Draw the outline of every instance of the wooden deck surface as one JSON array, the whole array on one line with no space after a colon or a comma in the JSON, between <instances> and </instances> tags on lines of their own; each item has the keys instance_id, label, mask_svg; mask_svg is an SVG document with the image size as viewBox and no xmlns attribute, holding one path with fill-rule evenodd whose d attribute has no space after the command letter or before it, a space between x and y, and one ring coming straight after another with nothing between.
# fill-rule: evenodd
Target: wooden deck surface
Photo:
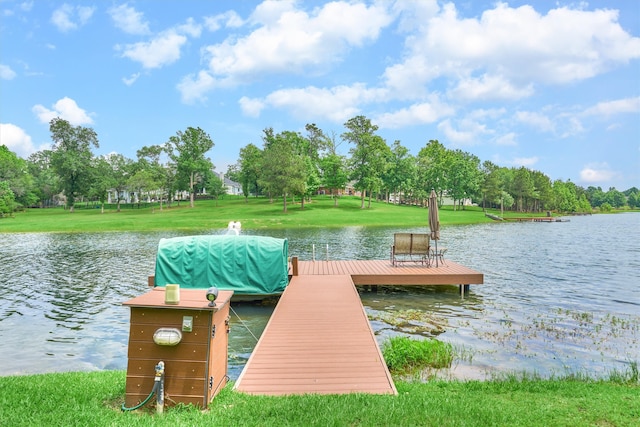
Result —
<instances>
[{"instance_id":1,"label":"wooden deck surface","mask_svg":"<svg viewBox=\"0 0 640 427\"><path fill-rule=\"evenodd\" d=\"M322 394L340 394L356 392L378 394L397 394L393 381L386 366L356 289L350 275L334 273L294 276L285 290L248 362L235 385L236 390L250 394L271 395L283 395L313 393Z\"/></svg>"},{"instance_id":2,"label":"wooden deck surface","mask_svg":"<svg viewBox=\"0 0 640 427\"><path fill-rule=\"evenodd\" d=\"M389 260L332 260L328 261L298 261L298 275L350 275L355 285L458 285L483 284L484 280L483 274L450 260L445 260L445 265L441 264L437 267L423 265L419 263L408 262L393 266Z\"/></svg>"}]
</instances>

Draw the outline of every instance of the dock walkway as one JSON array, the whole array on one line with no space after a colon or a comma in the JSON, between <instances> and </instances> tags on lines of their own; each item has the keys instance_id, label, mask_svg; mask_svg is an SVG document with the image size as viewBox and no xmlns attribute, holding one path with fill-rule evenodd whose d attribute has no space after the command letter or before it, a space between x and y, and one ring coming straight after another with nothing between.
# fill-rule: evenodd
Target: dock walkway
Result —
<instances>
[{"instance_id":1,"label":"dock walkway","mask_svg":"<svg viewBox=\"0 0 640 427\"><path fill-rule=\"evenodd\" d=\"M250 394L269 395L282 395L312 393L323 394L340 394L356 392L379 394L397 394L393 381L384 361L355 286L349 275L314 275L310 276L294 276L285 290L248 362L235 385L236 390Z\"/></svg>"},{"instance_id":2,"label":"dock walkway","mask_svg":"<svg viewBox=\"0 0 640 427\"><path fill-rule=\"evenodd\" d=\"M393 267L389 260L323 261L299 261L294 257L291 267L292 276L254 350L234 387L237 391L260 395L285 395L310 393L325 394L342 394L355 392L377 394L398 394L377 343L355 285L459 285L463 294L470 284L483 284L483 274L449 260L437 268L408 263Z\"/></svg>"}]
</instances>

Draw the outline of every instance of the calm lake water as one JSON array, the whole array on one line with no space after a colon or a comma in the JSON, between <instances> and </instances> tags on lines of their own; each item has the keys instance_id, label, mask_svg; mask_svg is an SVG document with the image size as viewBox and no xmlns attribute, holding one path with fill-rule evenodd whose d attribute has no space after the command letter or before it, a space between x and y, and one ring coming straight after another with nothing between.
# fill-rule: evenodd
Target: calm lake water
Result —
<instances>
[{"instance_id":1,"label":"calm lake water","mask_svg":"<svg viewBox=\"0 0 640 427\"><path fill-rule=\"evenodd\" d=\"M434 337L454 344L458 357L451 369L438 375L456 378L487 378L506 373L525 372L548 376L577 372L596 376L627 370L630 362L640 360L640 214L626 214L573 217L566 223L498 223L443 228L439 245L448 247L447 258L485 273L485 284L476 286L462 299L457 287L379 288L376 293L361 289L361 297L380 343L393 336ZM3 294L0 315L0 376L74 370L126 369L130 310L121 303L147 291L147 276L153 273L158 239L178 235L170 232L150 233L0 234L0 289ZM246 234L260 234L289 239L289 253L304 259L388 259L393 232L427 232L427 228L375 228L351 227L331 230L299 229L269 231L243 230ZM272 311L274 304L233 304L229 350L230 377L237 379ZM204 230L195 234L218 233L222 230Z\"/></svg>"}]
</instances>

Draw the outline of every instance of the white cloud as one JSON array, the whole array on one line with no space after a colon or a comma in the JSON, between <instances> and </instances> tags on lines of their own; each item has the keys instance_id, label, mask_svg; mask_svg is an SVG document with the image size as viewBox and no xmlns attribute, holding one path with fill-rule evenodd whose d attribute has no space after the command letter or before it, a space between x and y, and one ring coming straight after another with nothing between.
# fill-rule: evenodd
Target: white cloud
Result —
<instances>
[{"instance_id":1,"label":"white cloud","mask_svg":"<svg viewBox=\"0 0 640 427\"><path fill-rule=\"evenodd\" d=\"M135 10L136 9L125 4L112 7L108 11L108 12L114 22L114 25L126 33L136 35L145 35L150 34L149 23L144 18L143 13Z\"/></svg>"},{"instance_id":2,"label":"white cloud","mask_svg":"<svg viewBox=\"0 0 640 427\"><path fill-rule=\"evenodd\" d=\"M539 160L540 159L536 156L532 157L522 157L514 158L510 163L514 166L518 167L523 166L529 168L530 168L536 164Z\"/></svg>"},{"instance_id":3,"label":"white cloud","mask_svg":"<svg viewBox=\"0 0 640 427\"><path fill-rule=\"evenodd\" d=\"M213 16L209 16L204 18L204 24L207 29L208 30L213 32L218 30L223 27L230 28L238 28L245 24L240 16L234 11L229 11L224 13Z\"/></svg>"},{"instance_id":4,"label":"white cloud","mask_svg":"<svg viewBox=\"0 0 640 427\"><path fill-rule=\"evenodd\" d=\"M580 180L585 183L589 184L609 182L620 175L616 172L611 170L607 163L593 163L585 166L580 172Z\"/></svg>"},{"instance_id":5,"label":"white cloud","mask_svg":"<svg viewBox=\"0 0 640 427\"><path fill-rule=\"evenodd\" d=\"M618 12L614 10L598 10L590 11L560 7L541 14L528 5L515 8L499 2L493 9L487 10L478 17L466 18L459 16L454 3L446 3L438 12L416 24L418 32L405 40L407 48L402 62L389 66L384 73L385 84L398 91L398 97L420 96L427 84L439 77L450 78L453 86L458 88L451 94L469 99L480 98L516 99L532 95L538 84L564 84L587 79L607 71L616 65L640 58L640 37L634 37L623 29L618 22ZM411 6L411 2L399 3L398 7Z\"/></svg>"},{"instance_id":6,"label":"white cloud","mask_svg":"<svg viewBox=\"0 0 640 427\"><path fill-rule=\"evenodd\" d=\"M584 115L590 115L603 116L607 117L612 115L628 113L640 113L640 97L633 97L613 101L601 102L592 107L591 107L584 111Z\"/></svg>"},{"instance_id":7,"label":"white cloud","mask_svg":"<svg viewBox=\"0 0 640 427\"><path fill-rule=\"evenodd\" d=\"M187 41L187 37L178 33L174 30L167 30L148 42L140 42L123 46L116 46L116 50L122 50L122 56L141 63L143 67L148 69L157 68L170 64L178 60L181 54L180 49Z\"/></svg>"},{"instance_id":8,"label":"white cloud","mask_svg":"<svg viewBox=\"0 0 640 427\"><path fill-rule=\"evenodd\" d=\"M203 81L203 77L219 83L199 86L211 89L220 86L236 85L252 81L267 73L319 73L325 71L333 64L341 60L343 55L352 47L358 47L377 38L382 28L390 24L392 17L381 4L368 5L341 1L328 3L313 9L310 13L298 8L296 1L264 1L256 7L246 22L256 27L254 31L243 37L231 36L221 43L202 49L209 68L197 74L197 78L192 75L186 77L179 87L189 91L196 84ZM205 24L209 30L218 29L223 19L227 19L227 27L240 25L241 21L232 14L205 19ZM193 99L193 93L183 93L183 99ZM198 97L203 98L202 92Z\"/></svg>"},{"instance_id":9,"label":"white cloud","mask_svg":"<svg viewBox=\"0 0 640 427\"><path fill-rule=\"evenodd\" d=\"M140 73L135 73L130 76L131 77L126 78L126 77L121 80L126 84L124 85L130 86L134 84L140 76Z\"/></svg>"},{"instance_id":10,"label":"white cloud","mask_svg":"<svg viewBox=\"0 0 640 427\"><path fill-rule=\"evenodd\" d=\"M40 121L47 124L54 118L59 117L67 121L74 126L92 124L93 120L86 111L78 107L77 103L72 99L65 97L56 102L51 110L39 104L34 106L32 110L37 116Z\"/></svg>"},{"instance_id":11,"label":"white cloud","mask_svg":"<svg viewBox=\"0 0 640 427\"><path fill-rule=\"evenodd\" d=\"M518 111L515 115L515 119L520 122L528 125L540 131L545 132L555 132L555 125L551 119L547 116L543 114L535 112L523 111Z\"/></svg>"},{"instance_id":12,"label":"white cloud","mask_svg":"<svg viewBox=\"0 0 640 427\"><path fill-rule=\"evenodd\" d=\"M185 34L194 38L200 37L202 30L202 26L196 23L193 18L188 18L186 22L175 27L175 31L181 34Z\"/></svg>"},{"instance_id":13,"label":"white cloud","mask_svg":"<svg viewBox=\"0 0 640 427\"><path fill-rule=\"evenodd\" d=\"M263 101L255 98L242 97L239 101L239 103L244 115L251 117L259 117L261 112L265 106Z\"/></svg>"},{"instance_id":14,"label":"white cloud","mask_svg":"<svg viewBox=\"0 0 640 427\"><path fill-rule=\"evenodd\" d=\"M531 96L534 93L533 84L529 83L521 87L517 87L502 76L485 74L478 78L465 78L460 80L456 88L451 91L450 96L457 99L472 101L487 100L515 100Z\"/></svg>"},{"instance_id":15,"label":"white cloud","mask_svg":"<svg viewBox=\"0 0 640 427\"><path fill-rule=\"evenodd\" d=\"M268 95L264 100L265 104L275 108L286 109L292 114L297 117L309 120L313 119L324 118L336 123L342 123L360 112L358 105L374 100L378 96L375 90L368 89L362 84L356 84L349 86L337 86L330 88L321 88L313 87L286 89L275 91Z\"/></svg>"},{"instance_id":16,"label":"white cloud","mask_svg":"<svg viewBox=\"0 0 640 427\"><path fill-rule=\"evenodd\" d=\"M10 67L6 65L0 64L0 79L6 80L10 80L14 78L15 78L16 74Z\"/></svg>"},{"instance_id":17,"label":"white cloud","mask_svg":"<svg viewBox=\"0 0 640 427\"><path fill-rule=\"evenodd\" d=\"M21 128L13 124L7 123L0 123L0 141L9 148L12 152L16 153L19 157L26 158L31 154L41 149L47 148L49 145L44 145L37 149L34 145L30 136Z\"/></svg>"},{"instance_id":18,"label":"white cloud","mask_svg":"<svg viewBox=\"0 0 640 427\"><path fill-rule=\"evenodd\" d=\"M399 128L410 125L415 125L433 123L446 116L454 114L454 109L448 105L444 104L436 97L432 95L429 102L417 103L410 106L394 112L382 114L377 117L375 121L382 128Z\"/></svg>"},{"instance_id":19,"label":"white cloud","mask_svg":"<svg viewBox=\"0 0 640 427\"><path fill-rule=\"evenodd\" d=\"M268 106L274 108L289 110L290 114L305 120L315 120L324 119L341 124L360 112L360 105L378 101L386 97L386 91L382 89L369 89L363 84L358 83L348 86L337 86L329 88L320 88L311 86L303 88L295 88L278 90L269 94L263 99L250 99L254 107L261 106L260 111ZM258 108L248 109L248 113L258 114ZM252 107L248 103L246 107Z\"/></svg>"},{"instance_id":20,"label":"white cloud","mask_svg":"<svg viewBox=\"0 0 640 427\"><path fill-rule=\"evenodd\" d=\"M439 131L443 132L446 138L455 145L473 145L479 143L479 139L480 135L492 133L492 131L487 129L485 125L468 118L460 120L457 124L459 129L455 129L451 123L450 119L447 119L439 123L437 127Z\"/></svg>"},{"instance_id":21,"label":"white cloud","mask_svg":"<svg viewBox=\"0 0 640 427\"><path fill-rule=\"evenodd\" d=\"M504 135L502 135L495 139L495 143L498 145L503 146L516 146L517 144L517 134L513 132L511 132Z\"/></svg>"},{"instance_id":22,"label":"white cloud","mask_svg":"<svg viewBox=\"0 0 640 427\"><path fill-rule=\"evenodd\" d=\"M207 99L206 93L216 87L221 87L220 82L216 81L207 71L200 71L197 76L191 75L186 76L178 83L177 88L181 94L182 101L185 103L190 104L196 101L206 101Z\"/></svg>"},{"instance_id":23,"label":"white cloud","mask_svg":"<svg viewBox=\"0 0 640 427\"><path fill-rule=\"evenodd\" d=\"M51 19L51 21L61 32L67 32L78 28L86 24L96 10L96 7L73 6L65 3L53 12Z\"/></svg>"}]
</instances>

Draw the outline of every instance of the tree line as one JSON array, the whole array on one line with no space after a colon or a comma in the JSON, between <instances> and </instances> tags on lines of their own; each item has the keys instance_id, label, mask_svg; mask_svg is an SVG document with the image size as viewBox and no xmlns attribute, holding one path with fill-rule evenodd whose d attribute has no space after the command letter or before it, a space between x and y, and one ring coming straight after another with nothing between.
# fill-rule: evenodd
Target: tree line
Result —
<instances>
[{"instance_id":1,"label":"tree line","mask_svg":"<svg viewBox=\"0 0 640 427\"><path fill-rule=\"evenodd\" d=\"M244 197L265 196L272 200L282 198L285 213L288 201L298 199L302 207L312 196L323 192L332 196L337 207L339 196L349 189L360 196L362 208L368 207L373 199L424 206L431 190L435 190L441 203L445 196L453 200L454 208L464 209L467 202L471 201L484 207L523 212L540 212L548 210L563 212L591 212L594 207L605 211L626 206L640 209L640 191L634 187L624 192L611 188L605 191L598 187L583 188L569 181L552 180L542 172L523 167L513 168L501 167L459 149L448 149L437 140L429 140L414 157L397 139L390 145L377 133L378 127L364 116L356 116L344 123L344 132L337 137L334 133L328 134L313 124L306 124L305 133L290 131L275 132L272 128L263 129L262 148L251 143L241 148L237 163L229 167L226 176L241 184ZM195 195L206 189L207 194L217 198L226 193L224 182L214 173L214 164L205 154L215 146L211 137L201 129L190 127L171 136L164 143L144 147L137 151L135 160L116 153L96 157L91 150L99 147L98 135L92 128L71 125L66 120L55 118L49 123L53 148L34 153L25 161L4 146L0 146L0 215L6 216L18 209L35 206L44 207L64 205L72 212L77 201L89 201L101 204L103 211L109 195L113 194L118 211L124 194L133 194L138 202L144 199L171 204L178 193L187 194L192 208ZM348 155L339 154L338 149L343 142L349 145Z\"/></svg>"}]
</instances>

